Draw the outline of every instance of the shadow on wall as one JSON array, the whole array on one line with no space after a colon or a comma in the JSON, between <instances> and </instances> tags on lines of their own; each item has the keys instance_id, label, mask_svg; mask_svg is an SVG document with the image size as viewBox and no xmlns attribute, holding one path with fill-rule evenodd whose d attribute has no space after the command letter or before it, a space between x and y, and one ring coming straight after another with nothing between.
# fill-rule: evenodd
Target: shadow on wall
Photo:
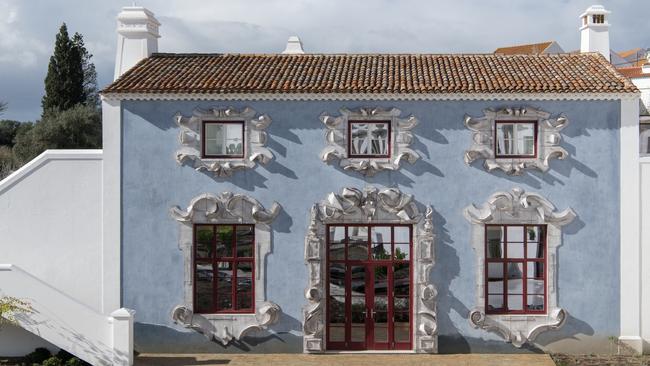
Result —
<instances>
[{"instance_id":1,"label":"shadow on wall","mask_svg":"<svg viewBox=\"0 0 650 366\"><path fill-rule=\"evenodd\" d=\"M251 353L302 353L302 337L286 332L275 332L263 331L253 332L239 340L234 340L225 346L217 341L212 341L202 334L191 330L181 331L168 326L142 323L134 323L134 349L140 353L240 353L244 352ZM300 321L283 314L279 326L286 328L295 328L300 326Z\"/></svg>"}]
</instances>

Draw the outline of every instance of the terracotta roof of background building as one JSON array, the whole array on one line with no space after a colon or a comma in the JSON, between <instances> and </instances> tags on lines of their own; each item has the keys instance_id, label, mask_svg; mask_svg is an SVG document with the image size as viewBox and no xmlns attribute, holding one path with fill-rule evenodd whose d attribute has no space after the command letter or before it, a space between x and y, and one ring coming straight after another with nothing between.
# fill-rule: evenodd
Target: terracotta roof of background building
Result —
<instances>
[{"instance_id":1,"label":"terracotta roof of background building","mask_svg":"<svg viewBox=\"0 0 650 366\"><path fill-rule=\"evenodd\" d=\"M634 55L642 50L641 48L635 48L630 50L618 52L616 53L623 58L626 58L630 56Z\"/></svg>"},{"instance_id":2,"label":"terracotta roof of background building","mask_svg":"<svg viewBox=\"0 0 650 366\"><path fill-rule=\"evenodd\" d=\"M605 93L638 92L637 88L626 78L621 75L599 54L516 55L470 54L441 55L435 54L312 54L292 55L270 54L155 54L140 62L103 90L102 94L119 93L198 93L202 94L257 93L290 94L306 93L429 94L458 93Z\"/></svg>"},{"instance_id":3,"label":"terracotta roof of background building","mask_svg":"<svg viewBox=\"0 0 650 366\"><path fill-rule=\"evenodd\" d=\"M549 41L545 42L533 44L529 44L497 48L494 52L496 54L511 55L522 54L531 55L542 54L554 41Z\"/></svg>"},{"instance_id":4,"label":"terracotta roof of background building","mask_svg":"<svg viewBox=\"0 0 650 366\"><path fill-rule=\"evenodd\" d=\"M635 66L631 67L625 67L617 68L618 71L623 75L629 78L643 78L650 77L650 73L643 73L642 68L642 66Z\"/></svg>"}]
</instances>

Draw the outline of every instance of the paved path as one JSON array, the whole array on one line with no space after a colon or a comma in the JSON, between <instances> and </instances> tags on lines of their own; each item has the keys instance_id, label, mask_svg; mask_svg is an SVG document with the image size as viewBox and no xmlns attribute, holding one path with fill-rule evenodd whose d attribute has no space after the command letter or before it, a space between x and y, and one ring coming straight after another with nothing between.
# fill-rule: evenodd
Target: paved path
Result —
<instances>
[{"instance_id":1,"label":"paved path","mask_svg":"<svg viewBox=\"0 0 650 366\"><path fill-rule=\"evenodd\" d=\"M409 366L413 365L442 366L498 366L502 365L515 366L519 365L532 366L556 366L547 354L524 354L520 355L502 354L469 354L435 355L395 354L386 355L354 354L335 354L316 355L294 354L238 354L234 355L218 354L193 355L153 354L141 354L136 358L135 365L144 366L172 366L199 365L203 366L216 365L242 366L247 365L282 366Z\"/></svg>"}]
</instances>

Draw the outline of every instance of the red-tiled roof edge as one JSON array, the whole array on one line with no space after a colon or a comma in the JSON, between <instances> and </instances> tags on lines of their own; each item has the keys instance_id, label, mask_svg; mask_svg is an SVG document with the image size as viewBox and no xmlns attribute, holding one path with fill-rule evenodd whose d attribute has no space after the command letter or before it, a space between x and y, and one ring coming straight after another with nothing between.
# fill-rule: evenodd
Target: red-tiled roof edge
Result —
<instances>
[{"instance_id":1,"label":"red-tiled roof edge","mask_svg":"<svg viewBox=\"0 0 650 366\"><path fill-rule=\"evenodd\" d=\"M638 89L599 53L540 55L455 54L317 54L292 55L272 54L192 53L157 53L141 61L102 91L103 95L128 93L149 94L391 94L497 94L528 93L638 93ZM372 73L366 72L368 67L374 68ZM395 68L401 68L401 72L395 73Z\"/></svg>"}]
</instances>

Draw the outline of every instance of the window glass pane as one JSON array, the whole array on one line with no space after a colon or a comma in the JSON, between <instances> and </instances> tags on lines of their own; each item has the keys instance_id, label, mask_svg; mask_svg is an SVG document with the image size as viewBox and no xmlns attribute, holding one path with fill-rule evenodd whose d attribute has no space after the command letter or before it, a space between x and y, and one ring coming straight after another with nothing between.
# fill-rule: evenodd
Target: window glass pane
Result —
<instances>
[{"instance_id":1,"label":"window glass pane","mask_svg":"<svg viewBox=\"0 0 650 366\"><path fill-rule=\"evenodd\" d=\"M487 258L503 258L504 254L503 239L503 228L500 226L488 226L486 231L487 249Z\"/></svg>"},{"instance_id":2,"label":"window glass pane","mask_svg":"<svg viewBox=\"0 0 650 366\"><path fill-rule=\"evenodd\" d=\"M517 130L516 137L517 135L518 154L525 155L534 155L534 129L535 125L531 123L519 123L515 125Z\"/></svg>"},{"instance_id":3,"label":"window glass pane","mask_svg":"<svg viewBox=\"0 0 650 366\"><path fill-rule=\"evenodd\" d=\"M488 295L488 310L498 310L502 309L504 304L503 301L503 295Z\"/></svg>"},{"instance_id":4,"label":"window glass pane","mask_svg":"<svg viewBox=\"0 0 650 366\"><path fill-rule=\"evenodd\" d=\"M524 240L524 230L523 226L507 226L507 239L508 243L517 242L523 242Z\"/></svg>"},{"instance_id":5,"label":"window glass pane","mask_svg":"<svg viewBox=\"0 0 650 366\"><path fill-rule=\"evenodd\" d=\"M527 258L540 258L540 259L544 257L544 247L543 243L529 242L527 245Z\"/></svg>"},{"instance_id":6,"label":"window glass pane","mask_svg":"<svg viewBox=\"0 0 650 366\"><path fill-rule=\"evenodd\" d=\"M253 247L254 231L254 227L250 225L240 225L236 227L237 254L237 257L253 257Z\"/></svg>"},{"instance_id":7,"label":"window glass pane","mask_svg":"<svg viewBox=\"0 0 650 366\"><path fill-rule=\"evenodd\" d=\"M488 263L488 270L487 279L488 291L491 293L502 293L504 280L503 277L504 272L503 271L504 267L503 263Z\"/></svg>"},{"instance_id":8,"label":"window glass pane","mask_svg":"<svg viewBox=\"0 0 650 366\"><path fill-rule=\"evenodd\" d=\"M491 294L502 294L504 290L503 287L503 281L492 281L488 282L488 293Z\"/></svg>"},{"instance_id":9,"label":"window glass pane","mask_svg":"<svg viewBox=\"0 0 650 366\"><path fill-rule=\"evenodd\" d=\"M218 225L216 229L217 252L216 253L217 257L231 257L233 254L233 226L229 225Z\"/></svg>"},{"instance_id":10,"label":"window glass pane","mask_svg":"<svg viewBox=\"0 0 650 366\"><path fill-rule=\"evenodd\" d=\"M353 155L364 155L369 154L369 150L368 125L364 123L350 123L351 133L351 151Z\"/></svg>"},{"instance_id":11,"label":"window glass pane","mask_svg":"<svg viewBox=\"0 0 650 366\"><path fill-rule=\"evenodd\" d=\"M205 123L204 134L205 132L204 141L205 147L204 147L206 155L227 156L239 156L243 155L243 123L238 122L230 123L220 123L211 122Z\"/></svg>"},{"instance_id":12,"label":"window glass pane","mask_svg":"<svg viewBox=\"0 0 650 366\"><path fill-rule=\"evenodd\" d=\"M496 123L497 137L497 154L502 155L515 155L515 149L513 145L514 139L514 129L512 124Z\"/></svg>"},{"instance_id":13,"label":"window glass pane","mask_svg":"<svg viewBox=\"0 0 650 366\"><path fill-rule=\"evenodd\" d=\"M232 310L232 277L233 268L232 263L228 262L218 262L217 267L218 272L217 285L217 310Z\"/></svg>"},{"instance_id":14,"label":"window glass pane","mask_svg":"<svg viewBox=\"0 0 650 366\"><path fill-rule=\"evenodd\" d=\"M237 287L236 291L237 301L237 309L239 310L252 308L252 290L253 286L251 277L244 277L242 278L237 278Z\"/></svg>"},{"instance_id":15,"label":"window glass pane","mask_svg":"<svg viewBox=\"0 0 650 366\"><path fill-rule=\"evenodd\" d=\"M195 312L204 313L212 311L214 307L213 300L213 269L212 264L196 264L196 297Z\"/></svg>"},{"instance_id":16,"label":"window glass pane","mask_svg":"<svg viewBox=\"0 0 650 366\"><path fill-rule=\"evenodd\" d=\"M514 279L522 279L523 277L523 263L508 263L507 266L507 277L509 280Z\"/></svg>"},{"instance_id":17,"label":"window glass pane","mask_svg":"<svg viewBox=\"0 0 650 366\"><path fill-rule=\"evenodd\" d=\"M526 229L527 242L536 242L540 241L540 239L544 234L543 227L537 226L527 226Z\"/></svg>"},{"instance_id":18,"label":"window glass pane","mask_svg":"<svg viewBox=\"0 0 650 366\"><path fill-rule=\"evenodd\" d=\"M511 294L523 294L523 279L509 279L507 283L508 283L508 293Z\"/></svg>"},{"instance_id":19,"label":"window glass pane","mask_svg":"<svg viewBox=\"0 0 650 366\"><path fill-rule=\"evenodd\" d=\"M640 153L643 154L650 154L650 124L646 123L643 123L639 125L640 140L639 138L640 146Z\"/></svg>"},{"instance_id":20,"label":"window glass pane","mask_svg":"<svg viewBox=\"0 0 650 366\"><path fill-rule=\"evenodd\" d=\"M520 122L516 123L508 123L498 122L496 125L496 151L497 155L507 156L508 155L534 155L535 151L535 123L524 123Z\"/></svg>"},{"instance_id":21,"label":"window glass pane","mask_svg":"<svg viewBox=\"0 0 650 366\"><path fill-rule=\"evenodd\" d=\"M359 260L368 259L368 227L364 226L349 226L348 229L348 237L349 242L348 247L348 259L353 260Z\"/></svg>"},{"instance_id":22,"label":"window glass pane","mask_svg":"<svg viewBox=\"0 0 650 366\"><path fill-rule=\"evenodd\" d=\"M395 243L409 243L410 241L410 227L402 226L396 226L395 228L394 226L394 231Z\"/></svg>"},{"instance_id":23,"label":"window glass pane","mask_svg":"<svg viewBox=\"0 0 650 366\"><path fill-rule=\"evenodd\" d=\"M409 260L410 258L410 245L408 244L395 244L395 250L394 259L397 260Z\"/></svg>"},{"instance_id":24,"label":"window glass pane","mask_svg":"<svg viewBox=\"0 0 650 366\"><path fill-rule=\"evenodd\" d=\"M544 280L527 279L527 293L530 294L543 294L545 291L544 284Z\"/></svg>"},{"instance_id":25,"label":"window glass pane","mask_svg":"<svg viewBox=\"0 0 650 366\"><path fill-rule=\"evenodd\" d=\"M528 295L527 298L527 310L542 311L544 310L544 296L542 295Z\"/></svg>"},{"instance_id":26,"label":"window glass pane","mask_svg":"<svg viewBox=\"0 0 650 366\"><path fill-rule=\"evenodd\" d=\"M510 243L509 241L507 248L508 249L507 253L507 257L510 258L524 258L524 244L522 243Z\"/></svg>"},{"instance_id":27,"label":"window glass pane","mask_svg":"<svg viewBox=\"0 0 650 366\"><path fill-rule=\"evenodd\" d=\"M371 229L371 243L391 243L391 227L387 226L372 226Z\"/></svg>"},{"instance_id":28,"label":"window glass pane","mask_svg":"<svg viewBox=\"0 0 650 366\"><path fill-rule=\"evenodd\" d=\"M371 155L388 155L388 123L370 123Z\"/></svg>"},{"instance_id":29,"label":"window glass pane","mask_svg":"<svg viewBox=\"0 0 650 366\"><path fill-rule=\"evenodd\" d=\"M508 310L518 311L523 310L523 296L521 295L509 295L508 298Z\"/></svg>"},{"instance_id":30,"label":"window glass pane","mask_svg":"<svg viewBox=\"0 0 650 366\"><path fill-rule=\"evenodd\" d=\"M544 266L543 262L528 262L527 265L527 276L530 278L544 278Z\"/></svg>"},{"instance_id":31,"label":"window glass pane","mask_svg":"<svg viewBox=\"0 0 650 366\"><path fill-rule=\"evenodd\" d=\"M345 259L345 227L341 226L329 226L329 260L341 260Z\"/></svg>"},{"instance_id":32,"label":"window glass pane","mask_svg":"<svg viewBox=\"0 0 650 366\"><path fill-rule=\"evenodd\" d=\"M253 262L238 262L237 267L237 277L240 278L252 278L253 268Z\"/></svg>"},{"instance_id":33,"label":"window glass pane","mask_svg":"<svg viewBox=\"0 0 650 366\"><path fill-rule=\"evenodd\" d=\"M196 225L196 258L211 258L213 250L213 240L214 234L212 225Z\"/></svg>"}]
</instances>

